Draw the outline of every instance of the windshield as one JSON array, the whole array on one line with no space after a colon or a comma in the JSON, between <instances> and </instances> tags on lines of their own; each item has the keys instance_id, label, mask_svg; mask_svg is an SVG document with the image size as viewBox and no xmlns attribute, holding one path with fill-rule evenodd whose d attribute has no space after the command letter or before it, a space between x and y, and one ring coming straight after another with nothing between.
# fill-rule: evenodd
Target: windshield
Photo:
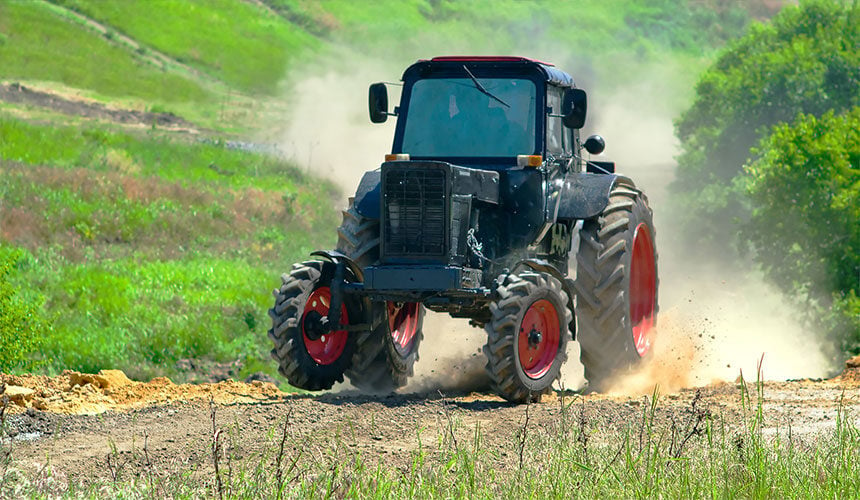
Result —
<instances>
[{"instance_id":1,"label":"windshield","mask_svg":"<svg viewBox=\"0 0 860 500\"><path fill-rule=\"evenodd\" d=\"M531 80L506 78L478 78L486 93L469 78L434 79L417 80L412 88L401 151L416 157L511 157L535 152L535 130L536 86Z\"/></svg>"}]
</instances>

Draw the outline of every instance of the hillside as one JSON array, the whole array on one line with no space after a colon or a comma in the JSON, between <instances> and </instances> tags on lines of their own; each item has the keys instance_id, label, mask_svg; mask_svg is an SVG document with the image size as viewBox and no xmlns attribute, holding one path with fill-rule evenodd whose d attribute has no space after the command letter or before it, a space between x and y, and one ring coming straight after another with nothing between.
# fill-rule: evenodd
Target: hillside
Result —
<instances>
[{"instance_id":1,"label":"hillside","mask_svg":"<svg viewBox=\"0 0 860 500\"><path fill-rule=\"evenodd\" d=\"M269 292L283 272L314 248L331 246L350 177L379 161L391 131L365 126L364 93L370 81L396 78L407 62L439 53L520 53L550 60L572 72L602 103L624 93L645 85L661 90L649 93L647 108L670 116L686 104L695 76L726 41L742 33L752 18L771 15L780 5L769 2L692 2L679 9L675 2L586 2L392 1L215 0L204 2L106 2L79 0L0 1L0 260L13 265L6 279L16 290L9 300L33 313L22 325L39 343L31 355L0 370L87 371L119 367L134 377L166 375L183 380L274 371L267 354ZM322 176L335 177L330 153L348 154L350 173L339 176L340 188ZM331 125L360 123L344 133Z\"/></svg>"}]
</instances>

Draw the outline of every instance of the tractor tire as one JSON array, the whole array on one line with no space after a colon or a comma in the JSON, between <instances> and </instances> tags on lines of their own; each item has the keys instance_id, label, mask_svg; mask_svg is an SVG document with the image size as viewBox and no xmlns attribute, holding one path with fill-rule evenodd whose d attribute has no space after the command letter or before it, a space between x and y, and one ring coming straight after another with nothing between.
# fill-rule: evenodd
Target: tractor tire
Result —
<instances>
[{"instance_id":1,"label":"tractor tire","mask_svg":"<svg viewBox=\"0 0 860 500\"><path fill-rule=\"evenodd\" d=\"M318 328L320 318L327 317L331 298L330 286L334 271L334 264L317 261L309 261L294 265L289 275L282 275L282 286L274 291L275 305L268 311L273 323L268 335L275 345L270 355L277 361L280 373L295 387L313 391L330 389L334 383L343 381L345 371L350 364L355 347L355 339L345 330L330 332L320 335ZM342 306L341 321L349 323L351 315L358 316L360 312L345 300Z\"/></svg>"},{"instance_id":2,"label":"tractor tire","mask_svg":"<svg viewBox=\"0 0 860 500\"><path fill-rule=\"evenodd\" d=\"M645 195L628 181L619 180L611 190L608 205L598 218L584 221L580 234L579 248L576 257L576 316L578 323L577 336L581 349L581 359L590 391L606 391L615 378L631 371L650 355L658 308L657 297L657 261L652 214Z\"/></svg>"},{"instance_id":3,"label":"tractor tire","mask_svg":"<svg viewBox=\"0 0 860 500\"><path fill-rule=\"evenodd\" d=\"M496 290L497 299L490 303L491 321L484 327L489 337L484 349L487 360L486 370L497 393L507 400L514 403L539 402L542 395L550 391L552 383L559 377L560 369L566 358L566 347L572 315L568 307L568 298L560 282L549 274L527 272L518 275L514 274L504 276Z\"/></svg>"},{"instance_id":4,"label":"tractor tire","mask_svg":"<svg viewBox=\"0 0 860 500\"><path fill-rule=\"evenodd\" d=\"M420 303L412 302L399 303L365 301L365 309L368 313L367 320L372 323L374 318L382 318L378 325L371 330L354 333L356 344L351 366L345 373L352 384L363 391L379 394L389 393L405 385L414 372L414 365L418 357L418 349L423 336L424 307ZM345 254L363 268L377 262L379 258L380 232L378 220L367 218L358 213L351 198L349 208L343 212L343 222L338 231L337 250Z\"/></svg>"}]
</instances>

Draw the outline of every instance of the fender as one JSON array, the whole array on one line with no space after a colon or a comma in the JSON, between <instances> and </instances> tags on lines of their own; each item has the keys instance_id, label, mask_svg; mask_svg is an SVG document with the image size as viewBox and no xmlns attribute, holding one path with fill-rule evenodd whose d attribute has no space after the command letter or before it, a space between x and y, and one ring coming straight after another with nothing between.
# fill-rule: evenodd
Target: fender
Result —
<instances>
[{"instance_id":1,"label":"fender","mask_svg":"<svg viewBox=\"0 0 860 500\"><path fill-rule=\"evenodd\" d=\"M380 219L380 192L381 168L375 170L366 172L363 176L357 189L355 194L354 205L359 214L370 219Z\"/></svg>"},{"instance_id":2,"label":"fender","mask_svg":"<svg viewBox=\"0 0 860 500\"><path fill-rule=\"evenodd\" d=\"M531 258L518 261L511 269L511 273L515 273L519 269L523 267L527 267L535 271L549 274L559 280L568 296L568 304L567 306L571 313L573 318L569 326L569 330L573 339L576 340L576 325L574 303L574 295L575 293L574 282L568 278L552 264L544 260Z\"/></svg>"},{"instance_id":3,"label":"fender","mask_svg":"<svg viewBox=\"0 0 860 500\"><path fill-rule=\"evenodd\" d=\"M556 189L560 189L560 197L557 215L557 220L586 219L595 217L602 213L608 204L610 191L617 181L622 180L632 185L634 184L629 178L616 174L597 174L576 172L567 174Z\"/></svg>"},{"instance_id":4,"label":"fender","mask_svg":"<svg viewBox=\"0 0 860 500\"><path fill-rule=\"evenodd\" d=\"M316 256L321 257L335 264L343 262L348 270L349 270L360 284L364 282L363 270L360 266L347 256L336 250L318 250L310 253L311 256Z\"/></svg>"}]
</instances>

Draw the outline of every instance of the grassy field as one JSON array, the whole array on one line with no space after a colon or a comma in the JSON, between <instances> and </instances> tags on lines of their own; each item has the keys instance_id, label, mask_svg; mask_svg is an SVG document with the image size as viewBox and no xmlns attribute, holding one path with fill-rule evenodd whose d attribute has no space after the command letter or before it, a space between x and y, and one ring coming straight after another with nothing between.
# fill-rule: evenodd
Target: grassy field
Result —
<instances>
[{"instance_id":1,"label":"grassy field","mask_svg":"<svg viewBox=\"0 0 860 500\"><path fill-rule=\"evenodd\" d=\"M332 228L336 223L334 205L340 200L331 184L307 176L288 163L265 156L230 150L219 144L179 141L152 134L133 135L102 129L36 125L0 115L0 134L8 140L0 144L3 235L26 251L11 279L32 300L40 300L47 325L41 357L48 372L68 368L89 371L120 366L139 378L175 373L175 361L184 358L242 360L249 371L258 369L266 358L267 310L278 274L319 246L331 246L334 231L315 231L315 227Z\"/></svg>"},{"instance_id":2,"label":"grassy field","mask_svg":"<svg viewBox=\"0 0 860 500\"><path fill-rule=\"evenodd\" d=\"M203 103L214 100L214 96L196 82L142 63L126 50L112 45L102 37L82 29L79 25L57 15L46 5L39 1L9 1L0 4L0 78L14 80L42 80L59 82L71 87L90 90L108 98L134 98L146 103Z\"/></svg>"},{"instance_id":3,"label":"grassy field","mask_svg":"<svg viewBox=\"0 0 860 500\"><path fill-rule=\"evenodd\" d=\"M291 62L317 49L321 42L300 27L252 2L238 2L234 0L211 0L204 2L96 2L81 0L52 0L57 4L73 9L109 26L147 46L158 50L211 75L240 91L253 94L276 95L283 91L279 86Z\"/></svg>"}]
</instances>

